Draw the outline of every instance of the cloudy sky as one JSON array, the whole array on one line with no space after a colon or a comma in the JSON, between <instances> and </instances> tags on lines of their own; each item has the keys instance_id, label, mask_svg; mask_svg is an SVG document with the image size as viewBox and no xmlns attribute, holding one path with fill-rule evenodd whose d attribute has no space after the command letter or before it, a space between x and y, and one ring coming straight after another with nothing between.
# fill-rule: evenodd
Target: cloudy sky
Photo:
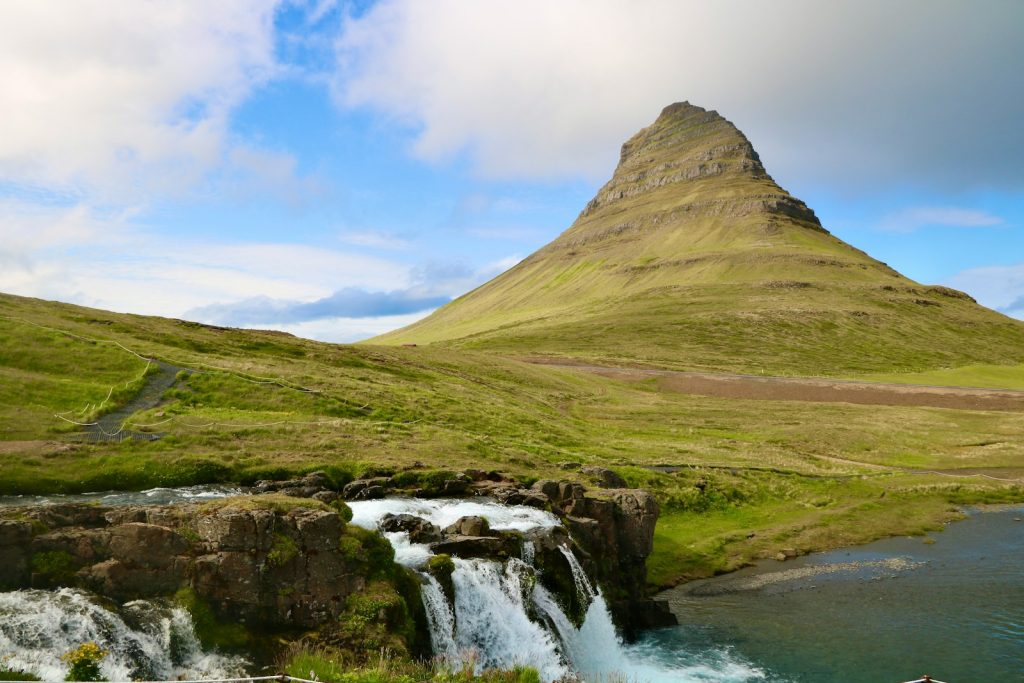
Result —
<instances>
[{"instance_id":1,"label":"cloudy sky","mask_svg":"<svg viewBox=\"0 0 1024 683\"><path fill-rule=\"evenodd\" d=\"M507 268L561 232L613 170L620 144L672 101L686 100L721 112L749 135L776 181L811 205L831 231L921 282L952 284L997 309L1024 319L1024 4L1018 0L759 1L607 0L381 0L375 3L322 0L75 0L6 0L0 8L0 291L133 312L183 317L214 323L279 329L330 341L352 341L406 324Z\"/></svg>"}]
</instances>

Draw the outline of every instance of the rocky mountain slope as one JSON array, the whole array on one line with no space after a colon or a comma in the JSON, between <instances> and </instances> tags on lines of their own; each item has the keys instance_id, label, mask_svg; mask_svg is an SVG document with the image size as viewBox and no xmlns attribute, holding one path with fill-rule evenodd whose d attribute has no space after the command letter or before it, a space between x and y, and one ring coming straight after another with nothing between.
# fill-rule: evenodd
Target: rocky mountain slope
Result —
<instances>
[{"instance_id":1,"label":"rocky mountain slope","mask_svg":"<svg viewBox=\"0 0 1024 683\"><path fill-rule=\"evenodd\" d=\"M512 269L411 326L369 341L380 344L435 343L522 355L585 358L605 363L777 374L845 374L916 371L976 363L1008 364L1024 361L1024 324L977 305L965 294L947 288L922 286L828 233L809 207L773 182L746 136L719 114L683 102L667 106L655 122L625 142L615 174L563 234Z\"/></svg>"}]
</instances>

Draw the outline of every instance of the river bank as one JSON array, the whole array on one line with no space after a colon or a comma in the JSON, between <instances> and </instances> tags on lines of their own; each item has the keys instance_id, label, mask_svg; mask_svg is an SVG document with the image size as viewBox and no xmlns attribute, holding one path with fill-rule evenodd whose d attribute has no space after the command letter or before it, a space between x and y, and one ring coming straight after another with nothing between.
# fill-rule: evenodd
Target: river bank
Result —
<instances>
[{"instance_id":1,"label":"river bank","mask_svg":"<svg viewBox=\"0 0 1024 683\"><path fill-rule=\"evenodd\" d=\"M765 672L766 680L798 683L827 680L835 683L908 680L926 672L944 681L1019 680L1024 673L1024 593L1019 562L1024 546L1024 505L969 510L965 519L922 537L896 537L785 561L768 560L720 577L690 582L659 595L670 603L681 625L649 634L646 645L662 649L697 650L716 645Z\"/></svg>"}]
</instances>

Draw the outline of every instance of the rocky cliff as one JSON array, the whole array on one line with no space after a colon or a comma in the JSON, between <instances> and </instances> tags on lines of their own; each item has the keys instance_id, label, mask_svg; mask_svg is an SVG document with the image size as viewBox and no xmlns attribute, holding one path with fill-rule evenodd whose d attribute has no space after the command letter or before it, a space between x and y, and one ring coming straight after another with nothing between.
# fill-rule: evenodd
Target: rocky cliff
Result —
<instances>
[{"instance_id":1,"label":"rocky cliff","mask_svg":"<svg viewBox=\"0 0 1024 683\"><path fill-rule=\"evenodd\" d=\"M60 504L8 510L0 518L0 589L78 586L118 601L186 594L224 622L240 622L257 629L310 629L343 624L333 637L367 643L367 633L345 632L345 624L360 621L347 618L364 603L390 606L370 645L386 642L384 631L402 634L405 650L422 650L426 641L417 581L412 573L394 563L394 553L383 536L346 523L352 514L336 493L325 488L325 478L312 475L301 481L265 482L256 488L267 493L198 504L106 507L86 504ZM658 506L646 492L625 489L601 490L601 497L589 496L580 483L542 481L527 489L496 473L471 472L438 478L436 490L417 489L420 494L460 491L466 495L487 494L502 502L527 504L550 509L563 518L568 534L539 543L538 562L554 589L572 598L572 575L557 547L559 543L574 543L592 576L608 591L616 615L627 633L665 619L667 614L645 600L645 559L651 551ZM419 533L418 542L430 542L436 552L457 556L504 558L522 553L522 537L490 532L484 520L465 519L447 529L428 529L414 519L388 521L401 530ZM400 491L401 477L355 481L345 489L351 498L366 499Z\"/></svg>"}]
</instances>

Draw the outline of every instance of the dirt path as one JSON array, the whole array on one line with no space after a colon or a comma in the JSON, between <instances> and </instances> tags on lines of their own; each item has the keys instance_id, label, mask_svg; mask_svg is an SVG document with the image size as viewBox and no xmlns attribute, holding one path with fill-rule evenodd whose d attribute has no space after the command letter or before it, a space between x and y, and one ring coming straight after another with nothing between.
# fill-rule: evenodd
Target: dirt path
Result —
<instances>
[{"instance_id":1,"label":"dirt path","mask_svg":"<svg viewBox=\"0 0 1024 683\"><path fill-rule=\"evenodd\" d=\"M653 369L610 367L581 364L563 361L530 359L532 363L588 372L615 379L628 380L656 379L662 389L688 394L740 399L821 402L839 402L874 405L915 406L975 410L1024 412L1024 391L894 384L810 378L768 377L748 375L703 373Z\"/></svg>"},{"instance_id":2,"label":"dirt path","mask_svg":"<svg viewBox=\"0 0 1024 683\"><path fill-rule=\"evenodd\" d=\"M145 384L136 395L125 404L117 409L100 417L94 424L86 428L87 439L94 441L119 441L128 439L139 440L153 440L159 437L155 434L127 431L122 430L124 421L137 412L157 407L160 403L164 392L175 384L177 374L182 368L158 361L158 372L148 376Z\"/></svg>"}]
</instances>

